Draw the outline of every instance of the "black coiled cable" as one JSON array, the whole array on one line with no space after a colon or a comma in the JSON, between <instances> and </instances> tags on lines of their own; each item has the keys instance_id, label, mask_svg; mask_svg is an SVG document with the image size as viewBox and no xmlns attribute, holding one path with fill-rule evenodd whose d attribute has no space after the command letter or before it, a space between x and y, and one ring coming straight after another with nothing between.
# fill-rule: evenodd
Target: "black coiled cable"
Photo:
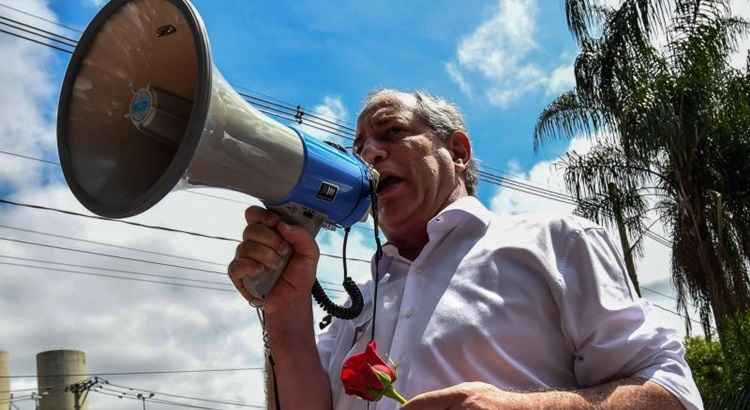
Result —
<instances>
[{"instance_id":1,"label":"black coiled cable","mask_svg":"<svg viewBox=\"0 0 750 410\"><path fill-rule=\"evenodd\" d=\"M346 256L347 242L350 228L346 227L344 233L344 238L342 255L344 275L344 279L342 284L351 301L350 306L346 307L335 304L327 295L317 279L314 284L312 290L312 295L316 301L327 314L320 322L319 327L323 329L330 324L332 317L348 320L354 319L362 312L364 304L362 293L357 285L348 275Z\"/></svg>"}]
</instances>

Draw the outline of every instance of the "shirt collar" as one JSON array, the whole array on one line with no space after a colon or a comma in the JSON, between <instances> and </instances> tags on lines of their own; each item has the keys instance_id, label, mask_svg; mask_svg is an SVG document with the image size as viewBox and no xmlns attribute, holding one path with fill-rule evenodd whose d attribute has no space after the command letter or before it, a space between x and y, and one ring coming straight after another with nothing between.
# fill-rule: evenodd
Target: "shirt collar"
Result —
<instances>
[{"instance_id":1,"label":"shirt collar","mask_svg":"<svg viewBox=\"0 0 750 410\"><path fill-rule=\"evenodd\" d=\"M472 222L480 224L483 228L489 224L491 217L491 213L475 196L466 196L456 200L447 206L428 222L427 227L427 231L430 237L439 232L444 232L452 229L460 225L465 222Z\"/></svg>"},{"instance_id":2,"label":"shirt collar","mask_svg":"<svg viewBox=\"0 0 750 410\"><path fill-rule=\"evenodd\" d=\"M432 241L439 234L449 231L465 222L473 222L485 229L490 221L492 213L474 196L465 196L453 202L447 206L428 222L427 227L428 235ZM386 270L393 258L398 259L408 264L413 263L400 255L396 246L387 241L382 247L384 259L381 264L386 263L381 268ZM373 254L373 267L375 258Z\"/></svg>"}]
</instances>

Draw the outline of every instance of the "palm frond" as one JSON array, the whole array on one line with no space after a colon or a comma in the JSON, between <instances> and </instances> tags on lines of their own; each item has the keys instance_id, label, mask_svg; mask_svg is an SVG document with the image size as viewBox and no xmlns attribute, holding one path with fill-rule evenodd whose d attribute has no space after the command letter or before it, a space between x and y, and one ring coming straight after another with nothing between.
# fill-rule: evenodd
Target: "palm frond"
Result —
<instances>
[{"instance_id":1,"label":"palm frond","mask_svg":"<svg viewBox=\"0 0 750 410\"><path fill-rule=\"evenodd\" d=\"M574 90L561 95L542 111L538 118L534 131L534 149L538 150L540 145L556 137L561 136L571 139L582 133L590 136L606 127L606 119L603 113L599 108L588 103L580 98Z\"/></svg>"}]
</instances>

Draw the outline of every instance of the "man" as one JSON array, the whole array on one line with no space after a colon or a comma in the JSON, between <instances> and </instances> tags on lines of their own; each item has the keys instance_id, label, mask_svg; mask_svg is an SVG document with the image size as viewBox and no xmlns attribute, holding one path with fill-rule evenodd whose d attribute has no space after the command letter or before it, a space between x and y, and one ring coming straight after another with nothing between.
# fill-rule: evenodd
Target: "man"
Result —
<instances>
[{"instance_id":1,"label":"man","mask_svg":"<svg viewBox=\"0 0 750 410\"><path fill-rule=\"evenodd\" d=\"M424 94L384 90L370 95L358 120L354 150L380 173L378 212L381 227L389 242L377 271L379 279L375 331L379 351L398 364L395 388L411 400L402 409L612 409L657 408L661 410L703 407L675 334L656 325L647 314L648 305L635 298L614 246L602 229L580 218L504 217L491 214L473 197L475 174L470 141L459 113L449 102ZM285 225L273 214L255 206L245 212L248 224L229 270L232 280L247 299L253 301L241 284L242 277L264 275L264 267L278 266L281 255L294 252L286 270L265 301L266 323L275 364L282 409L366 409L365 402L344 394L338 375L345 357L362 352L369 339L372 323L372 281L364 290L366 305L362 316L352 321L336 320L315 344L310 294L319 254L315 241L301 228ZM396 409L396 403L387 399L370 408Z\"/></svg>"}]
</instances>

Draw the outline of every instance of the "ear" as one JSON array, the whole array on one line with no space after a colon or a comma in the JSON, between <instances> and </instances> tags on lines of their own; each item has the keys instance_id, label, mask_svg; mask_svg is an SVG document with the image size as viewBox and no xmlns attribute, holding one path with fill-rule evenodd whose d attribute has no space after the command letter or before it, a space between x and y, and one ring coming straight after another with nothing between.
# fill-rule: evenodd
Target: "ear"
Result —
<instances>
[{"instance_id":1,"label":"ear","mask_svg":"<svg viewBox=\"0 0 750 410\"><path fill-rule=\"evenodd\" d=\"M455 131L449 138L447 141L447 148L450 150L456 170L463 173L467 168L472 158L472 153L471 144L467 135L461 131Z\"/></svg>"}]
</instances>

